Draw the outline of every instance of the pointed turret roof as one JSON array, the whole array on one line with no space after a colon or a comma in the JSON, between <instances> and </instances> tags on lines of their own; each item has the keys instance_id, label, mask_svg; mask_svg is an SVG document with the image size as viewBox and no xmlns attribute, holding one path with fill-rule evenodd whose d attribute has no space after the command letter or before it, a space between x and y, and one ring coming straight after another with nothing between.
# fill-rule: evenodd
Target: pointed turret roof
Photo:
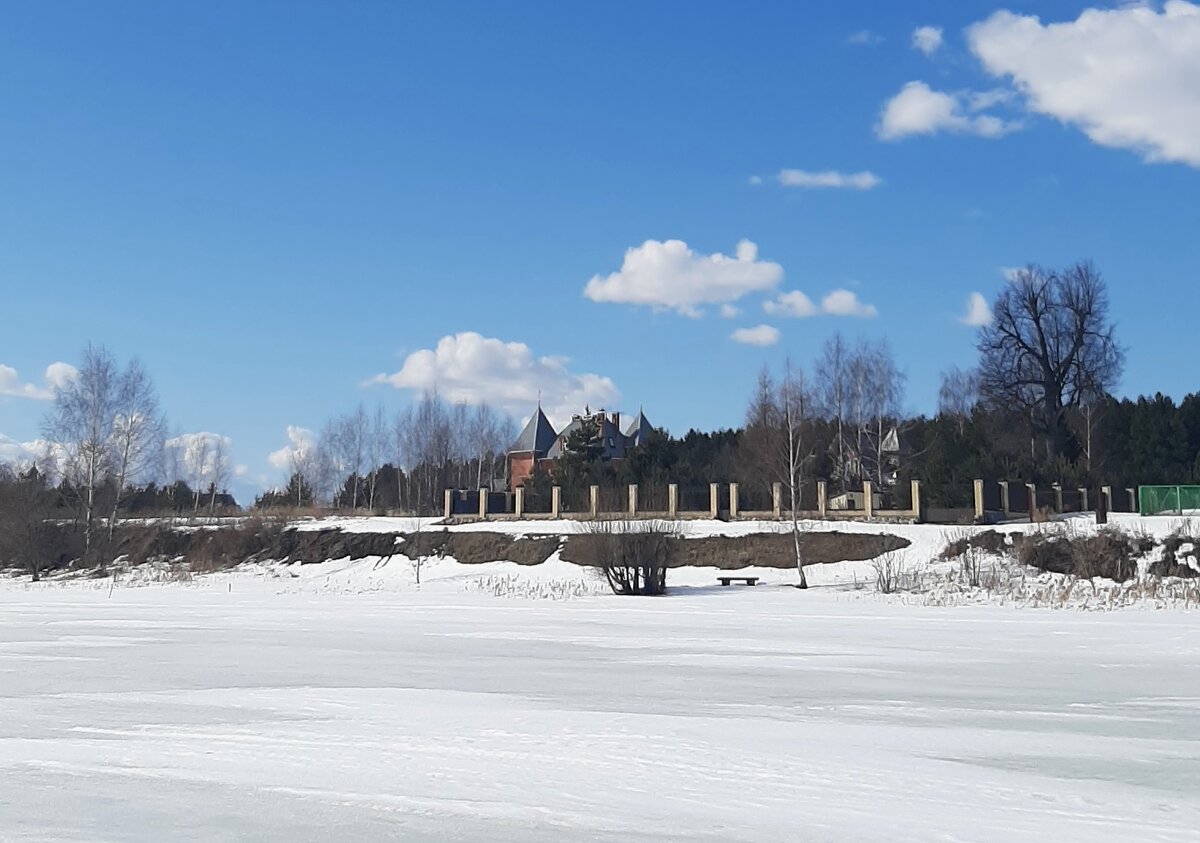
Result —
<instances>
[{"instance_id":1,"label":"pointed turret roof","mask_svg":"<svg viewBox=\"0 0 1200 843\"><path fill-rule=\"evenodd\" d=\"M539 403L536 410L510 449L510 453L516 453L531 452L537 454L545 454L555 442L557 435L548 419L543 412Z\"/></svg>"},{"instance_id":2,"label":"pointed turret roof","mask_svg":"<svg viewBox=\"0 0 1200 843\"><path fill-rule=\"evenodd\" d=\"M624 434L629 441L630 446L637 447L645 443L645 442L653 430L653 426L649 423L640 407L639 412Z\"/></svg>"}]
</instances>

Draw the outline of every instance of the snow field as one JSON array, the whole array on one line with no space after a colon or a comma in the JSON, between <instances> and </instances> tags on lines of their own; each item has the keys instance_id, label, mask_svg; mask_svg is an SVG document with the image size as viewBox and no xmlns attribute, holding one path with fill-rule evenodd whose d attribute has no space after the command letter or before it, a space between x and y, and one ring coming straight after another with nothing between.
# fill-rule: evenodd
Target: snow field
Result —
<instances>
[{"instance_id":1,"label":"snow field","mask_svg":"<svg viewBox=\"0 0 1200 843\"><path fill-rule=\"evenodd\" d=\"M1034 612L984 606L942 609L850 599L843 593L766 585L755 588L683 587L670 597L507 600L463 590L449 561L423 572L422 590L346 591L314 585L359 564L330 562L294 576L238 574L207 578L189 587L0 589L0 839L47 841L378 840L648 841L653 840L1193 840L1200 821L1200 640L1197 613Z\"/></svg>"}]
</instances>

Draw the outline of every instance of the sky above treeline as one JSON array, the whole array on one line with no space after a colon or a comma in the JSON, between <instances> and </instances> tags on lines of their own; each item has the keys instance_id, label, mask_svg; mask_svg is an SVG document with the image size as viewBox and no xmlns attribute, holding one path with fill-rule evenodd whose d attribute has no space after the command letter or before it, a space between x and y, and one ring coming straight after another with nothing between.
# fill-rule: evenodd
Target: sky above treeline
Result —
<instances>
[{"instance_id":1,"label":"sky above treeline","mask_svg":"<svg viewBox=\"0 0 1200 843\"><path fill-rule=\"evenodd\" d=\"M450 400L488 401L522 421L538 398L557 421L589 405L645 414L674 433L739 425L759 367L810 362L833 333L889 342L907 377L906 408L932 412L941 370L975 363L974 336L1013 267L1091 259L1106 278L1128 363L1118 393L1186 393L1200 386L1188 345L1200 304L1197 202L1200 197L1200 5L1189 3L951 2L918 4L512 3L10 3L0 33L0 457L35 441L52 392L89 341L145 363L176 433L217 432L231 443L241 496L284 479L268 455L359 402L398 409L432 386Z\"/></svg>"}]
</instances>

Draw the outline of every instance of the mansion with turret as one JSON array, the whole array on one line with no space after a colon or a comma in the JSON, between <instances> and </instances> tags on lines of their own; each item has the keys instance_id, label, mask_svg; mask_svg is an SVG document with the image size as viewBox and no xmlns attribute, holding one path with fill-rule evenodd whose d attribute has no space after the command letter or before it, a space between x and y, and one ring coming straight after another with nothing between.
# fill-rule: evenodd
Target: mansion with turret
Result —
<instances>
[{"instance_id":1,"label":"mansion with turret","mask_svg":"<svg viewBox=\"0 0 1200 843\"><path fill-rule=\"evenodd\" d=\"M586 427L596 430L601 460L607 462L623 460L628 452L644 444L653 429L641 410L628 426L622 431L620 413L586 409L582 415L577 414L561 431L556 431L539 405L508 453L508 472L510 488L514 489L522 485L538 466L552 472L556 461L566 452L572 435Z\"/></svg>"}]
</instances>

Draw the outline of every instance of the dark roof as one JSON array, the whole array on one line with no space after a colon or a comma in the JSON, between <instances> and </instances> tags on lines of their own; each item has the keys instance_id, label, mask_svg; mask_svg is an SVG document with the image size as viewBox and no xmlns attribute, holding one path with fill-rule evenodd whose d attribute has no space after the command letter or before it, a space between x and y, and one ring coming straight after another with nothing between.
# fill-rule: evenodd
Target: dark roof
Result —
<instances>
[{"instance_id":1,"label":"dark roof","mask_svg":"<svg viewBox=\"0 0 1200 843\"><path fill-rule=\"evenodd\" d=\"M558 436L539 405L535 412L509 451L517 453L530 452L537 454L545 454L555 443Z\"/></svg>"},{"instance_id":2,"label":"dark roof","mask_svg":"<svg viewBox=\"0 0 1200 843\"><path fill-rule=\"evenodd\" d=\"M625 436L629 441L629 446L636 447L643 445L653 430L653 426L649 423L641 409L639 409L639 413L625 432Z\"/></svg>"},{"instance_id":3,"label":"dark roof","mask_svg":"<svg viewBox=\"0 0 1200 843\"><path fill-rule=\"evenodd\" d=\"M567 441L571 434L582 427L584 418L589 419L598 423L602 449L601 458L605 460L624 457L626 441L620 431L613 423L608 414L601 410L594 414L584 417L576 416L560 433L546 456L557 459L562 457Z\"/></svg>"}]
</instances>

